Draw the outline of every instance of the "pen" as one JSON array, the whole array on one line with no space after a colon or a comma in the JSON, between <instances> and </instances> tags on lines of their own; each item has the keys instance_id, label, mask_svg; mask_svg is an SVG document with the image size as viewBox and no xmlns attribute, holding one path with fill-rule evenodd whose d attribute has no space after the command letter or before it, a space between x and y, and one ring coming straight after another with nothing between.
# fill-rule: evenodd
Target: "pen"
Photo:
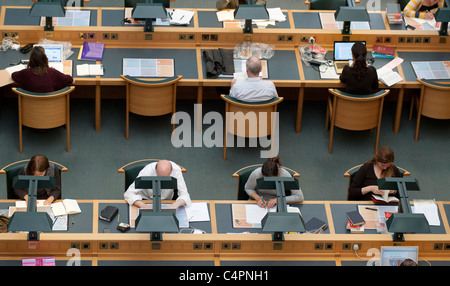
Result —
<instances>
[{"instance_id":1,"label":"pen","mask_svg":"<svg viewBox=\"0 0 450 286\"><path fill-rule=\"evenodd\" d=\"M267 210L265 201L263 197L261 197L263 204L264 204L264 208Z\"/></svg>"},{"instance_id":2,"label":"pen","mask_svg":"<svg viewBox=\"0 0 450 286\"><path fill-rule=\"evenodd\" d=\"M117 221L119 224L120 215L119 213L118 216Z\"/></svg>"},{"instance_id":3,"label":"pen","mask_svg":"<svg viewBox=\"0 0 450 286\"><path fill-rule=\"evenodd\" d=\"M366 207L366 209L370 210L377 211L377 209L373 208Z\"/></svg>"}]
</instances>

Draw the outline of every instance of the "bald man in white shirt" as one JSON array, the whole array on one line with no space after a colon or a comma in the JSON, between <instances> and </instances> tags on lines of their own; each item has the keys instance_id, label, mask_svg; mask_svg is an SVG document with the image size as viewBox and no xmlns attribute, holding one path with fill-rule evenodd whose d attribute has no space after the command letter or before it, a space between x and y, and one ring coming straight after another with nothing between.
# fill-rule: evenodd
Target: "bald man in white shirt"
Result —
<instances>
[{"instance_id":1,"label":"bald man in white shirt","mask_svg":"<svg viewBox=\"0 0 450 286\"><path fill-rule=\"evenodd\" d=\"M189 207L191 204L191 200L183 177L181 168L176 163L166 160L160 160L160 161L148 164L139 173L137 177L148 176L171 176L177 180L178 197L175 202L170 205L171 208L177 208L185 205ZM153 189L135 189L135 183L133 182L124 194L124 198L130 205L134 205L139 208L150 208L150 206L144 203L142 200L149 200L153 199ZM172 200L174 193L174 189L161 189L161 200Z\"/></svg>"},{"instance_id":2,"label":"bald man in white shirt","mask_svg":"<svg viewBox=\"0 0 450 286\"><path fill-rule=\"evenodd\" d=\"M231 81L231 88L229 94L230 97L235 98L242 101L251 102L257 102L270 100L278 97L277 91L273 82L267 80L263 80L259 75L262 69L261 60L253 55L252 57L248 58L246 62L246 68L247 78L245 82L236 82L236 78Z\"/></svg>"}]
</instances>

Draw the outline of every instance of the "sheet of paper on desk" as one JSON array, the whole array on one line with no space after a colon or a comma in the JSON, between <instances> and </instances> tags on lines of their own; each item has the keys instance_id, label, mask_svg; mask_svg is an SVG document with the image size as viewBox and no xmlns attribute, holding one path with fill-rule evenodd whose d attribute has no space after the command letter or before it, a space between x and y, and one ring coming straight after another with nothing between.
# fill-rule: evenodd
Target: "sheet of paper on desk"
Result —
<instances>
[{"instance_id":1,"label":"sheet of paper on desk","mask_svg":"<svg viewBox=\"0 0 450 286\"><path fill-rule=\"evenodd\" d=\"M170 24L175 25L188 25L190 22L192 18L195 13L195 11L179 9L176 9L171 15Z\"/></svg>"},{"instance_id":2,"label":"sheet of paper on desk","mask_svg":"<svg viewBox=\"0 0 450 286\"><path fill-rule=\"evenodd\" d=\"M17 71L23 70L23 69L27 68L27 65L23 64L18 64L20 65L17 65L6 68L5 69L11 76L12 74L13 73Z\"/></svg>"},{"instance_id":3,"label":"sheet of paper on desk","mask_svg":"<svg viewBox=\"0 0 450 286\"><path fill-rule=\"evenodd\" d=\"M228 21L233 21L234 19L234 10L223 10L216 12L217 17L219 22Z\"/></svg>"},{"instance_id":4,"label":"sheet of paper on desk","mask_svg":"<svg viewBox=\"0 0 450 286\"><path fill-rule=\"evenodd\" d=\"M269 15L269 19L272 20L282 22L282 21L286 21L286 17L281 10L281 8L277 7L279 8L267 8L268 13Z\"/></svg>"},{"instance_id":5,"label":"sheet of paper on desk","mask_svg":"<svg viewBox=\"0 0 450 286\"><path fill-rule=\"evenodd\" d=\"M210 217L207 203L206 202L203 202L199 203L192 203L190 207L185 207L185 209L189 222L210 221Z\"/></svg>"},{"instance_id":6,"label":"sheet of paper on desk","mask_svg":"<svg viewBox=\"0 0 450 286\"><path fill-rule=\"evenodd\" d=\"M52 18L53 26L89 26L90 24L90 11L88 10L77 10L67 9L65 15L65 17L54 17ZM45 17L41 17L41 21L40 24L41 26L45 26Z\"/></svg>"},{"instance_id":7,"label":"sheet of paper on desk","mask_svg":"<svg viewBox=\"0 0 450 286\"><path fill-rule=\"evenodd\" d=\"M424 214L430 226L440 226L440 221L438 212L438 208L434 200L414 200L414 205L411 206L413 213L420 213Z\"/></svg>"}]
</instances>

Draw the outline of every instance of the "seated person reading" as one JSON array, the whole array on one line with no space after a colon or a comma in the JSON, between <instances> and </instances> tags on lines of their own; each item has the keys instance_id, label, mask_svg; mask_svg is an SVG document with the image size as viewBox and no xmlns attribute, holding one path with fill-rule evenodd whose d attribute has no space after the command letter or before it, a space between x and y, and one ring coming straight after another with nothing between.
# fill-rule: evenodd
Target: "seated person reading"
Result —
<instances>
[{"instance_id":1,"label":"seated person reading","mask_svg":"<svg viewBox=\"0 0 450 286\"><path fill-rule=\"evenodd\" d=\"M235 98L242 101L251 102L256 102L265 101L269 100L273 98L277 98L278 96L275 86L271 81L261 79L259 75L262 69L261 60L253 55L252 57L248 58L246 62L246 68L247 78L245 82L236 82L236 78L231 81L231 87L229 95L230 97Z\"/></svg>"},{"instance_id":2,"label":"seated person reading","mask_svg":"<svg viewBox=\"0 0 450 286\"><path fill-rule=\"evenodd\" d=\"M48 60L43 47L39 46L35 46L31 51L27 68L13 73L11 76L14 81L18 83L21 88L30 92L45 93L56 91L66 87L74 83L72 76L64 74L53 68L49 67Z\"/></svg>"},{"instance_id":3,"label":"seated person reading","mask_svg":"<svg viewBox=\"0 0 450 286\"><path fill-rule=\"evenodd\" d=\"M186 184L183 177L181 168L176 163L166 160L161 160L161 161L148 164L140 172L137 177L148 176L171 176L177 180L177 185L178 197L175 202L170 205L170 208L176 208L180 206L191 206L191 200L188 192ZM124 194L124 198L130 205L134 205L139 208L150 208L150 206L144 203L143 200L153 200L153 189L135 189L135 183L133 182L128 188ZM172 200L174 193L174 189L161 189L161 200Z\"/></svg>"},{"instance_id":4,"label":"seated person reading","mask_svg":"<svg viewBox=\"0 0 450 286\"><path fill-rule=\"evenodd\" d=\"M36 154L30 159L29 163L20 170L18 175L39 176L47 176L55 178L55 188L51 189L37 189L37 200L45 200L43 205L50 205L55 199L59 199L61 196L61 172L58 167L54 164L49 162L48 158L45 156L40 154ZM28 189L15 188L14 193L21 199L28 200Z\"/></svg>"},{"instance_id":5,"label":"seated person reading","mask_svg":"<svg viewBox=\"0 0 450 286\"><path fill-rule=\"evenodd\" d=\"M290 173L281 167L281 162L279 157L275 157L267 159L263 166L256 169L251 173L245 185L245 190L248 195L252 199L257 201L258 206L263 207L265 206L270 209L277 204L277 194L276 190L262 189L257 189L257 179L264 177L291 177ZM301 188L297 190L290 190L290 194L288 194L289 191L286 192L286 203L302 202L304 198Z\"/></svg>"},{"instance_id":6,"label":"seated person reading","mask_svg":"<svg viewBox=\"0 0 450 286\"><path fill-rule=\"evenodd\" d=\"M230 9L235 9L241 4L249 4L249 1L245 0L217 0L216 5L217 10ZM266 0L254 0L254 3L257 5L264 5L266 4Z\"/></svg>"},{"instance_id":7,"label":"seated person reading","mask_svg":"<svg viewBox=\"0 0 450 286\"><path fill-rule=\"evenodd\" d=\"M404 177L400 171L394 164L394 153L391 148L384 146L378 149L372 159L361 166L355 175L350 185L348 193L348 200L371 200L373 194L382 196L385 191L389 191L389 194L398 197L398 192L395 190L379 190L377 183L377 179L388 177Z\"/></svg>"},{"instance_id":8,"label":"seated person reading","mask_svg":"<svg viewBox=\"0 0 450 286\"><path fill-rule=\"evenodd\" d=\"M356 42L352 47L353 62L350 67L348 64L344 68L340 77L340 81L346 85L346 93L361 95L374 93L378 87L378 77L376 69L372 66L368 66L366 61L366 57L367 53L366 46L360 42Z\"/></svg>"},{"instance_id":9,"label":"seated person reading","mask_svg":"<svg viewBox=\"0 0 450 286\"><path fill-rule=\"evenodd\" d=\"M408 2L403 11L405 16L430 20L434 19L434 15L438 9L444 7L444 0L412 0Z\"/></svg>"}]
</instances>

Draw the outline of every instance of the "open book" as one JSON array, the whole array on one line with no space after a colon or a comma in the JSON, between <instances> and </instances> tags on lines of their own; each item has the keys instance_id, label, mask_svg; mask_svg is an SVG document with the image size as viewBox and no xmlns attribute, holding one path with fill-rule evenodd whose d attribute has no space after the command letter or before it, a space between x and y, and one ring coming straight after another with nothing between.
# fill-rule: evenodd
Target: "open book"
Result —
<instances>
[{"instance_id":1,"label":"open book","mask_svg":"<svg viewBox=\"0 0 450 286\"><path fill-rule=\"evenodd\" d=\"M74 214L81 213L81 211L78 204L76 200L70 199L65 199L59 202L55 203L54 202L51 206L54 216L57 216L69 214Z\"/></svg>"},{"instance_id":2,"label":"open book","mask_svg":"<svg viewBox=\"0 0 450 286\"><path fill-rule=\"evenodd\" d=\"M378 78L381 82L388 86L391 86L397 83L402 81L403 79L398 73L390 69L383 67L377 70Z\"/></svg>"},{"instance_id":3,"label":"open book","mask_svg":"<svg viewBox=\"0 0 450 286\"><path fill-rule=\"evenodd\" d=\"M378 195L372 194L372 200L377 203L395 203L399 202L399 199L393 196L389 196L389 190L384 190L384 194L382 196Z\"/></svg>"},{"instance_id":4,"label":"open book","mask_svg":"<svg viewBox=\"0 0 450 286\"><path fill-rule=\"evenodd\" d=\"M90 76L103 75L103 65L99 64L80 64L82 65L77 65L76 70L77 68L77 76Z\"/></svg>"}]
</instances>

